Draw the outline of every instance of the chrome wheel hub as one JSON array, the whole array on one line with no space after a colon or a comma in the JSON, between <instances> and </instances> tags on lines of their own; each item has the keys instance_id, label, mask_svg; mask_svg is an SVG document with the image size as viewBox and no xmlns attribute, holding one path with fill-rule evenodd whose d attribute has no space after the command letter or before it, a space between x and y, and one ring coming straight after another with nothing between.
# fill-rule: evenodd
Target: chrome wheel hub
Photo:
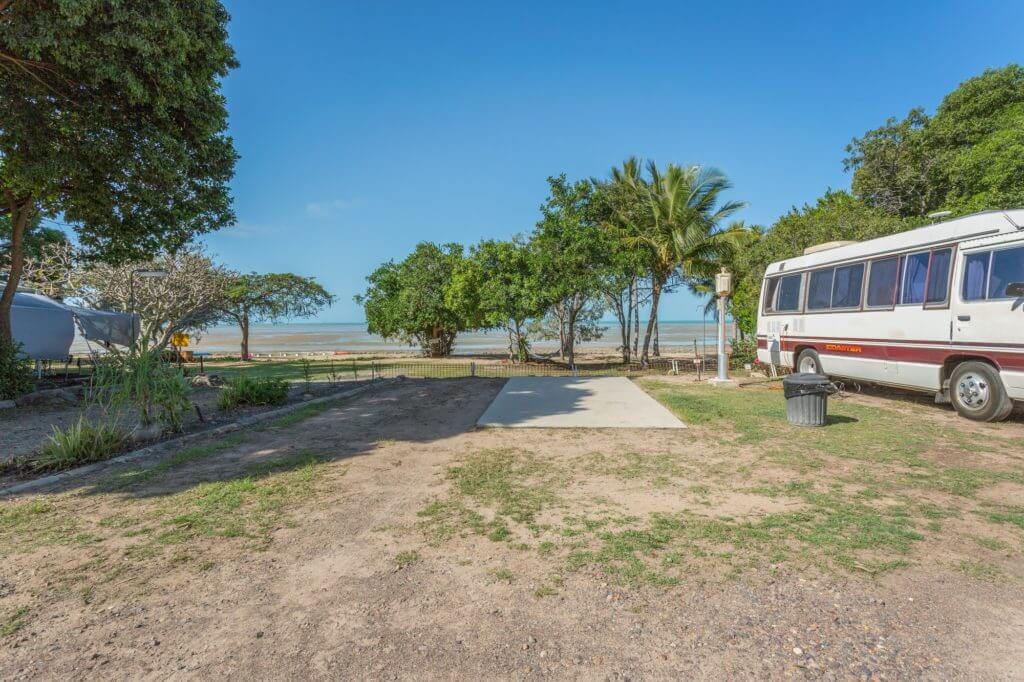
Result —
<instances>
[{"instance_id":1,"label":"chrome wheel hub","mask_svg":"<svg viewBox=\"0 0 1024 682\"><path fill-rule=\"evenodd\" d=\"M990 398L990 391L988 381L981 376L971 373L961 376L955 389L962 405L973 410L979 410L984 409Z\"/></svg>"},{"instance_id":2,"label":"chrome wheel hub","mask_svg":"<svg viewBox=\"0 0 1024 682\"><path fill-rule=\"evenodd\" d=\"M813 358L809 357L804 357L800 362L799 371L805 373L818 373L818 369L817 364Z\"/></svg>"}]
</instances>

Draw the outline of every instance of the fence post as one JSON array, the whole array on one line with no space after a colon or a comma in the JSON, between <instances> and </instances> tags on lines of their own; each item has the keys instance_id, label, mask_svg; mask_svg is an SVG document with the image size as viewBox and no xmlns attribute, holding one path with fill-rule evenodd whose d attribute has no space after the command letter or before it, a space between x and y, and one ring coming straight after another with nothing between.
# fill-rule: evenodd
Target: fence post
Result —
<instances>
[{"instance_id":1,"label":"fence post","mask_svg":"<svg viewBox=\"0 0 1024 682\"><path fill-rule=\"evenodd\" d=\"M471 377L475 377L476 375L476 365L475 361L471 363Z\"/></svg>"}]
</instances>

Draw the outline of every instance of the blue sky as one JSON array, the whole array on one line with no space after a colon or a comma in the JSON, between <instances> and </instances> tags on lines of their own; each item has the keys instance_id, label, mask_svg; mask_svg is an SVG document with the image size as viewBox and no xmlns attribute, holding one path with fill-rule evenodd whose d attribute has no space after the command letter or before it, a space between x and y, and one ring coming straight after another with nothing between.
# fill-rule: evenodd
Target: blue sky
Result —
<instances>
[{"instance_id":1,"label":"blue sky","mask_svg":"<svg viewBox=\"0 0 1024 682\"><path fill-rule=\"evenodd\" d=\"M793 206L814 200L828 188L848 188L850 176L842 171L843 150L850 138L920 104L930 110L963 79L1024 57L1018 28L1024 24L1024 2L669 3L584 2L280 2L237 0L226 3L232 15L231 38L242 66L225 80L232 134L241 157L233 184L238 225L205 239L218 258L237 270L288 271L316 277L340 299L318 321L360 321L363 313L351 297L363 289L365 276L381 261L403 257L420 240L470 242L530 231L546 196L546 176L565 172L572 178L602 176L630 154L668 162L710 164L726 172L735 185L730 196L750 203L739 217L766 225ZM664 300L661 319L696 319L697 300L678 292Z\"/></svg>"}]
</instances>

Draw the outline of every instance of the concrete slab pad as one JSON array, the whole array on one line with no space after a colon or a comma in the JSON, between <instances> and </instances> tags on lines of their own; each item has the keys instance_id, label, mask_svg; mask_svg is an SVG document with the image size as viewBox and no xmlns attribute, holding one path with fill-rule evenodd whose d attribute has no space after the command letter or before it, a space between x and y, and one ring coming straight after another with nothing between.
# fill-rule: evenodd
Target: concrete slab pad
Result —
<instances>
[{"instance_id":1,"label":"concrete slab pad","mask_svg":"<svg viewBox=\"0 0 1024 682\"><path fill-rule=\"evenodd\" d=\"M667 409L626 377L516 377L510 379L478 421L477 426L486 427L582 428L685 428L684 424Z\"/></svg>"}]
</instances>

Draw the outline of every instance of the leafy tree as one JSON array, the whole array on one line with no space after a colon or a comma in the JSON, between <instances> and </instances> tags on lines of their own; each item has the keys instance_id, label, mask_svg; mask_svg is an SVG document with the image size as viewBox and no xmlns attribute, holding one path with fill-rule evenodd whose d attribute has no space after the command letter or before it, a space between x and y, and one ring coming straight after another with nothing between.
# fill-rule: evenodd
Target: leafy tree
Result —
<instances>
[{"instance_id":1,"label":"leafy tree","mask_svg":"<svg viewBox=\"0 0 1024 682\"><path fill-rule=\"evenodd\" d=\"M530 243L537 270L537 295L550 303L551 313L558 322L559 329L560 351L570 364L574 364L580 316L585 309L600 310L601 276L611 249L606 233L594 217L592 199L594 187L588 180L569 183L563 174L557 177L549 177L550 196L541 208L542 217L532 235Z\"/></svg>"},{"instance_id":2,"label":"leafy tree","mask_svg":"<svg viewBox=\"0 0 1024 682\"><path fill-rule=\"evenodd\" d=\"M922 216L939 209L948 209L960 214L983 210L1024 206L1024 67L1012 64L1002 69L992 69L966 81L944 99L931 119L920 108L912 110L904 120L889 119L885 125L853 140L847 148L846 168L854 172L852 187L854 193L871 205L891 215Z\"/></svg>"},{"instance_id":3,"label":"leafy tree","mask_svg":"<svg viewBox=\"0 0 1024 682\"><path fill-rule=\"evenodd\" d=\"M646 273L642 251L629 247L625 238L633 236L632 229L645 210L646 194L641 191L638 169L638 161L634 158L626 161L624 165L625 171L613 167L611 181L591 180L596 189L592 200L594 215L607 234L606 240L609 245L609 252L600 279L600 288L608 306L616 315L620 333L620 348L623 362L629 363L638 343L635 337L639 335L640 287ZM622 182L623 175L628 175L632 182Z\"/></svg>"},{"instance_id":4,"label":"leafy tree","mask_svg":"<svg viewBox=\"0 0 1024 682\"><path fill-rule=\"evenodd\" d=\"M250 273L231 276L228 284L223 311L225 316L238 324L241 334L241 356L244 361L249 359L249 343L250 325L254 323L272 322L285 318L301 318L313 316L324 307L332 304L335 298L313 279L289 273L278 273L264 274Z\"/></svg>"},{"instance_id":5,"label":"leafy tree","mask_svg":"<svg viewBox=\"0 0 1024 682\"><path fill-rule=\"evenodd\" d=\"M544 313L546 302L538 295L535 260L529 247L520 237L509 241L484 240L472 248L470 254L456 268L448 295L448 303L468 320L476 320L469 326L493 329L503 329L509 334L509 353L511 360L528 361L530 352L528 337L527 320Z\"/></svg>"},{"instance_id":6,"label":"leafy tree","mask_svg":"<svg viewBox=\"0 0 1024 682\"><path fill-rule=\"evenodd\" d=\"M67 236L64 232L56 228L42 226L38 214L31 223L26 226L22 239L24 254L25 258L39 258L51 246L69 244ZM10 270L10 251L12 239L12 229L9 215L0 215L0 268Z\"/></svg>"},{"instance_id":7,"label":"leafy tree","mask_svg":"<svg viewBox=\"0 0 1024 682\"><path fill-rule=\"evenodd\" d=\"M793 209L775 222L767 232L736 252L736 267L735 291L732 301L732 312L738 326L746 335L755 333L760 290L766 267L771 263L800 255L807 247L831 241L844 240L867 240L903 231L920 225L922 221L889 215L846 192L829 191L814 204Z\"/></svg>"},{"instance_id":8,"label":"leafy tree","mask_svg":"<svg viewBox=\"0 0 1024 682\"><path fill-rule=\"evenodd\" d=\"M845 149L849 155L844 161L845 170L854 170L852 191L871 205L891 215L923 215L940 200L933 186L933 173L936 160L926 142L924 131L929 119L919 107L910 111L902 121L890 117L883 126L865 133L863 137L854 139Z\"/></svg>"},{"instance_id":9,"label":"leafy tree","mask_svg":"<svg viewBox=\"0 0 1024 682\"><path fill-rule=\"evenodd\" d=\"M140 317L138 330L141 346L156 355L165 348L175 333L204 330L222 318L231 272L215 263L199 247L191 247L172 254L165 253L151 260L126 262L119 265L97 263L81 274L81 289L75 293L88 307L137 312ZM160 278L132 277L132 270L166 270L167 276Z\"/></svg>"},{"instance_id":10,"label":"leafy tree","mask_svg":"<svg viewBox=\"0 0 1024 682\"><path fill-rule=\"evenodd\" d=\"M425 241L417 245L413 253L399 263L390 261L382 265L367 277L369 286L365 293L355 297L355 301L364 307L369 332L378 334L387 339L396 338L411 345L417 345L430 357L450 356L457 333L476 327L480 318L477 312L468 313L463 305L452 305L449 292L455 272L464 259L462 245L452 243L441 246Z\"/></svg>"},{"instance_id":11,"label":"leafy tree","mask_svg":"<svg viewBox=\"0 0 1024 682\"><path fill-rule=\"evenodd\" d=\"M176 250L197 234L215 230L233 222L227 185L237 157L226 131L226 111L219 80L237 63L227 40L228 13L218 0L157 0L129 3L118 0L81 0L77 2L30 2L26 0L1 0L0 5L0 185L0 212L11 220L10 264L0 303L0 341L10 342L10 310L21 275L26 250L25 231L39 216L60 215L72 225L91 256L117 262L146 257L163 249Z\"/></svg>"},{"instance_id":12,"label":"leafy tree","mask_svg":"<svg viewBox=\"0 0 1024 682\"><path fill-rule=\"evenodd\" d=\"M663 173L652 161L647 164L649 179L640 178L638 161L628 160L620 173L613 170L613 180L627 186L635 186L646 195L643 212L636 216L621 216L622 220L631 226L624 242L642 252L651 285L651 309L643 344L641 362L648 364L651 340L655 327L660 299L673 277L688 281L710 276L730 252L732 235L719 227L722 221L744 205L740 202L731 201L720 203L721 194L730 187L727 178L718 171L697 166L685 167L669 164Z\"/></svg>"}]
</instances>

